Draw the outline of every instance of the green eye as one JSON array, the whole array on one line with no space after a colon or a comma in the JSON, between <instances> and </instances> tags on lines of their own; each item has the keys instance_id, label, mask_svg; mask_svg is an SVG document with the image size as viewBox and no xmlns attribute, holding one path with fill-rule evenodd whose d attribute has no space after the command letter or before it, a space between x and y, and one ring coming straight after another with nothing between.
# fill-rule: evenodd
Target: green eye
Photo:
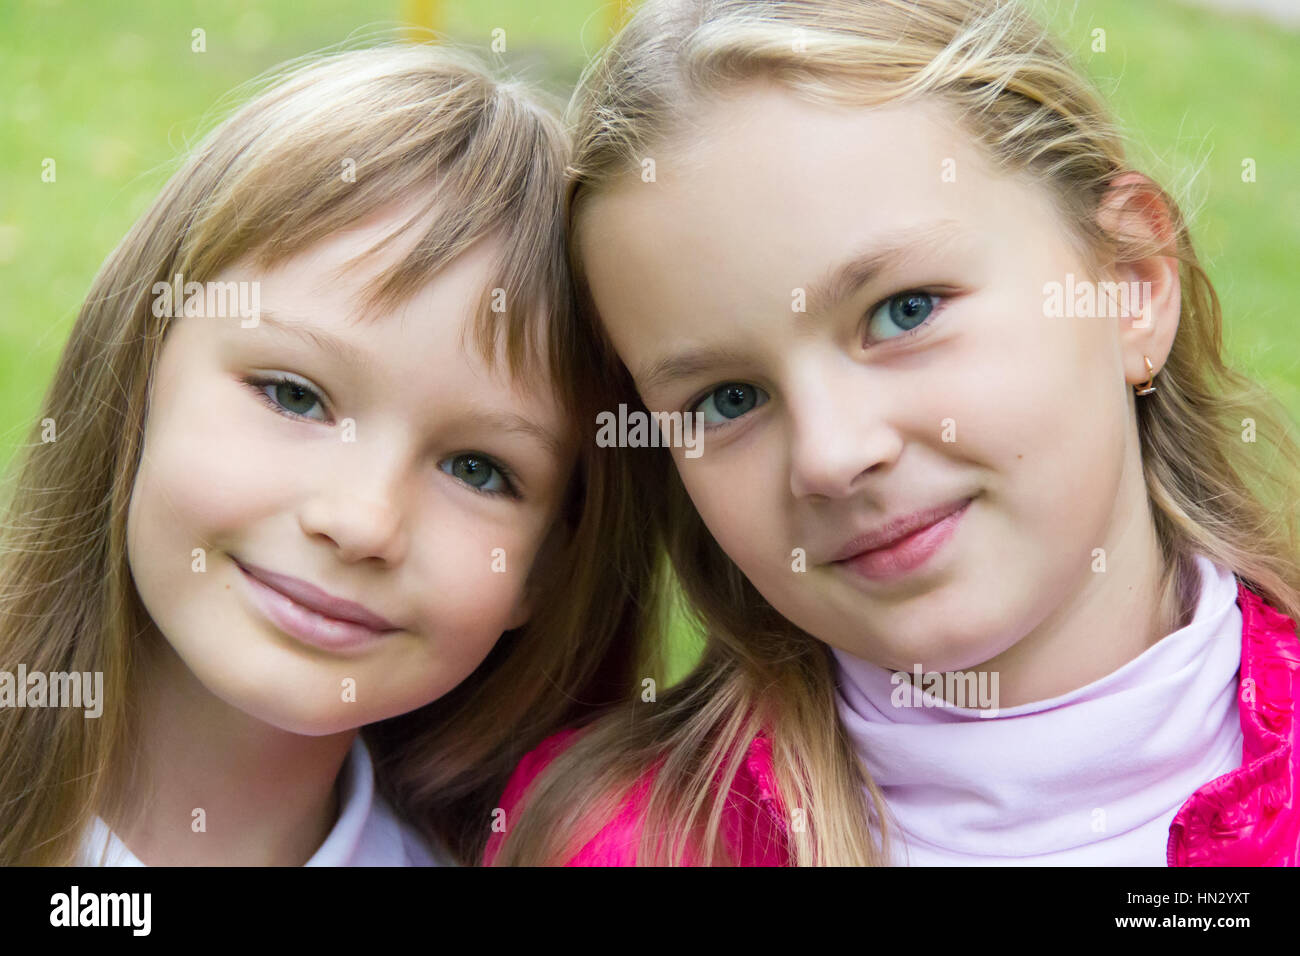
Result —
<instances>
[{"instance_id":1,"label":"green eye","mask_svg":"<svg viewBox=\"0 0 1300 956\"><path fill-rule=\"evenodd\" d=\"M440 469L480 492L492 495L516 495L515 491L506 469L486 456L478 453L463 453L445 461Z\"/></svg>"},{"instance_id":2,"label":"green eye","mask_svg":"<svg viewBox=\"0 0 1300 956\"><path fill-rule=\"evenodd\" d=\"M324 403L319 393L304 381L283 375L273 377L248 379L246 383L273 410L290 418L309 419L315 421L328 421Z\"/></svg>"},{"instance_id":3,"label":"green eye","mask_svg":"<svg viewBox=\"0 0 1300 956\"><path fill-rule=\"evenodd\" d=\"M310 417L310 411L321 403L311 390L296 382L290 381L284 381L274 385L274 398L285 409L303 417Z\"/></svg>"}]
</instances>

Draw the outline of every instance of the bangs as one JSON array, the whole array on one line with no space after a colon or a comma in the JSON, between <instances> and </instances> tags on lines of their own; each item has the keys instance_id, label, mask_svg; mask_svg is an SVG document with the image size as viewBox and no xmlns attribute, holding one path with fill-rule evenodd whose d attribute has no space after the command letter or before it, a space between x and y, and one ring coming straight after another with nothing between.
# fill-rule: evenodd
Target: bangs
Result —
<instances>
[{"instance_id":1,"label":"bangs","mask_svg":"<svg viewBox=\"0 0 1300 956\"><path fill-rule=\"evenodd\" d=\"M511 376L528 381L563 377L550 325L572 307L562 212L566 142L561 125L549 108L516 83L498 83L470 56L445 47L394 45L332 55L296 66L214 132L190 162L218 172L201 206L194 213L179 250L178 269L201 281L244 256L264 267L273 266L333 234L399 203L410 208L403 224L353 261L368 259L399 239L418 235L407 254L367 286L362 314L372 315L408 299L481 240L496 243L495 277L479 298L473 319L472 342L492 368L503 350Z\"/></svg>"}]
</instances>

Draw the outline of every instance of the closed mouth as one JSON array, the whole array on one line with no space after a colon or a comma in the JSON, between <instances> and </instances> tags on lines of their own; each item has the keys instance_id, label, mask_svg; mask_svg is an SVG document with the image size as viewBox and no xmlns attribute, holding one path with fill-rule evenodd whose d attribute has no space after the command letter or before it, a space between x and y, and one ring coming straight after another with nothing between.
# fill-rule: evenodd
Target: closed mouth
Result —
<instances>
[{"instance_id":1,"label":"closed mouth","mask_svg":"<svg viewBox=\"0 0 1300 956\"><path fill-rule=\"evenodd\" d=\"M235 564L247 575L308 611L331 620L359 626L381 633L400 629L397 625L360 604L334 596L303 580L248 564L235 559Z\"/></svg>"}]
</instances>

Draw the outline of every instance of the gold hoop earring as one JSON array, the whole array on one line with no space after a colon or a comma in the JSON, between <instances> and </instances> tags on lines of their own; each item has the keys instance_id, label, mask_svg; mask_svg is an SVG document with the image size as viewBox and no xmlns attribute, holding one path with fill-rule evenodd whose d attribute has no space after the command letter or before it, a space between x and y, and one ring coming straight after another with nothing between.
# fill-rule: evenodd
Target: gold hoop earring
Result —
<instances>
[{"instance_id":1,"label":"gold hoop earring","mask_svg":"<svg viewBox=\"0 0 1300 956\"><path fill-rule=\"evenodd\" d=\"M1152 384L1154 375L1152 362L1149 357L1144 355L1144 360L1147 367L1148 375L1148 381L1144 386L1134 385L1136 395L1141 396L1147 395L1156 391L1156 387Z\"/></svg>"}]
</instances>

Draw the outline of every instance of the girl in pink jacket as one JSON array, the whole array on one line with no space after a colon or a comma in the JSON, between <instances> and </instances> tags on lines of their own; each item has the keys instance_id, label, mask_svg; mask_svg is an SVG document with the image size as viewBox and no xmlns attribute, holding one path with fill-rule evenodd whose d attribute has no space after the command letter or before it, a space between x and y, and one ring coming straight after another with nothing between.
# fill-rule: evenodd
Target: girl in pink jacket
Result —
<instances>
[{"instance_id":1,"label":"girl in pink jacket","mask_svg":"<svg viewBox=\"0 0 1300 956\"><path fill-rule=\"evenodd\" d=\"M1019 4L982 0L772 2L649 0L588 73L574 103L577 135L569 209L572 255L613 386L601 402L622 420L652 414L650 450L619 429L644 521L661 540L707 639L700 664L663 694L652 670L630 707L548 740L521 763L503 798L487 862L989 865L1298 864L1300 857L1295 691L1300 657L1294 622L1300 608L1300 458L1284 411L1221 359L1221 311L1175 198L1134 167L1104 102Z\"/></svg>"}]
</instances>

